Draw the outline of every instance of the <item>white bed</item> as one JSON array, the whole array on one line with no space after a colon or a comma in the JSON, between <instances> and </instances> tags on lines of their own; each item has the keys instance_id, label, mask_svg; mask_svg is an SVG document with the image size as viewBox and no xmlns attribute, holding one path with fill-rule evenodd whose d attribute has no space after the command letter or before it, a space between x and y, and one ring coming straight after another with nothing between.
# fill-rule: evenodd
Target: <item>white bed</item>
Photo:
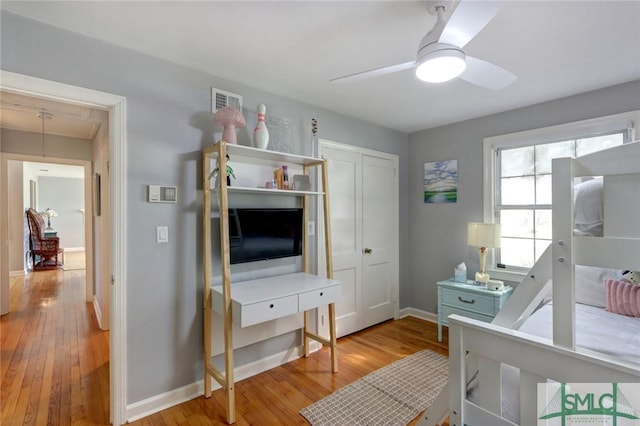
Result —
<instances>
[{"instance_id":1,"label":"white bed","mask_svg":"<svg viewBox=\"0 0 640 426\"><path fill-rule=\"evenodd\" d=\"M448 386L427 411L420 424L436 424L448 414L450 425L505 425L537 423L537 384L552 381L561 382L640 383L640 318L609 312L605 309L604 278L619 279L623 269L640 271L640 141L574 159L566 158L553 160L553 243L519 286L492 324L488 324L455 315L449 316L450 378ZM576 180L604 175L601 199L594 204L584 204L573 196L592 183L576 187ZM598 224L585 217L598 213L603 221ZM553 303L542 304L548 295L552 295Z\"/></svg>"},{"instance_id":2,"label":"white bed","mask_svg":"<svg viewBox=\"0 0 640 426\"><path fill-rule=\"evenodd\" d=\"M640 318L631 317L609 312L602 307L576 303L576 349L596 352L617 362L623 361L640 366ZM502 400L502 417L517 424L520 418L520 404L518 394L519 370L505 364L501 365ZM531 335L551 340L553 324L552 319L552 302L548 302L529 317L520 327L518 331ZM467 398L472 402L479 403L479 386L475 379L471 379L467 387L468 391ZM612 345L612 330L615 331L616 342Z\"/></svg>"}]
</instances>

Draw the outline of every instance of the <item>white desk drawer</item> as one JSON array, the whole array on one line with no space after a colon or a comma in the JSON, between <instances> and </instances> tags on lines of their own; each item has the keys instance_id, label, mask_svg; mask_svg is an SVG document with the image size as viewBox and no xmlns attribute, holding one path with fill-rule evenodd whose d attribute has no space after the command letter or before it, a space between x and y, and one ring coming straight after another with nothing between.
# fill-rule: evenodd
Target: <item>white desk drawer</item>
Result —
<instances>
[{"instance_id":1,"label":"white desk drawer","mask_svg":"<svg viewBox=\"0 0 640 426\"><path fill-rule=\"evenodd\" d=\"M491 296L455 290L447 289L442 292L442 303L448 305L460 308L461 309L469 311L476 312L487 315L493 315L495 299Z\"/></svg>"},{"instance_id":2,"label":"white desk drawer","mask_svg":"<svg viewBox=\"0 0 640 426\"><path fill-rule=\"evenodd\" d=\"M273 299L252 304L244 305L240 306L240 321L239 320L240 327L246 327L278 318L293 314L298 312L298 294L289 296Z\"/></svg>"},{"instance_id":3,"label":"white desk drawer","mask_svg":"<svg viewBox=\"0 0 640 426\"><path fill-rule=\"evenodd\" d=\"M448 316L453 314L457 314L463 316L474 319L487 322L491 322L494 317L486 315L450 306L444 305L442 306L441 321L444 324L448 324Z\"/></svg>"},{"instance_id":4,"label":"white desk drawer","mask_svg":"<svg viewBox=\"0 0 640 426\"><path fill-rule=\"evenodd\" d=\"M337 285L301 293L299 295L299 308L300 312L338 301L341 294L341 285Z\"/></svg>"}]
</instances>

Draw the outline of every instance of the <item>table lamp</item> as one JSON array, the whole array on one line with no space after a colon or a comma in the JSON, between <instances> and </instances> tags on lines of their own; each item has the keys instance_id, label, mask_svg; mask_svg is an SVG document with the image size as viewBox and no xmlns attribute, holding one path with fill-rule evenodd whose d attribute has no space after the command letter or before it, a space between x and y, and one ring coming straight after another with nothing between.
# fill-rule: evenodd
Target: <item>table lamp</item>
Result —
<instances>
[{"instance_id":1,"label":"table lamp","mask_svg":"<svg viewBox=\"0 0 640 426\"><path fill-rule=\"evenodd\" d=\"M489 274L485 272L486 254L488 248L495 248L500 247L501 235L501 229L500 224L492 223L468 223L468 245L478 247L479 249L479 261L480 271L475 274L475 281L486 285L489 281Z\"/></svg>"},{"instance_id":2,"label":"table lamp","mask_svg":"<svg viewBox=\"0 0 640 426\"><path fill-rule=\"evenodd\" d=\"M51 227L50 218L53 217L58 217L59 215L55 210L48 208L47 208L44 213L45 214L42 215L47 217L47 226L46 230L52 230L53 228Z\"/></svg>"}]
</instances>

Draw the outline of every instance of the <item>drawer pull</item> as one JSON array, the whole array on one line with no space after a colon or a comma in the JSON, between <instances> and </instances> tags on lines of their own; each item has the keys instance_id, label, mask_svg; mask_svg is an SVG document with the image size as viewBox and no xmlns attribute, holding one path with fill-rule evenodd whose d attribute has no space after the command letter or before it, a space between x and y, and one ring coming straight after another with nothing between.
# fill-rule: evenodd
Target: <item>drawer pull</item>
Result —
<instances>
[{"instance_id":1,"label":"drawer pull","mask_svg":"<svg viewBox=\"0 0 640 426\"><path fill-rule=\"evenodd\" d=\"M458 295L458 300L461 302L469 304L473 304L475 303L475 299L470 300L466 300L459 296Z\"/></svg>"},{"instance_id":2,"label":"drawer pull","mask_svg":"<svg viewBox=\"0 0 640 426\"><path fill-rule=\"evenodd\" d=\"M323 292L320 292L320 296L323 296Z\"/></svg>"},{"instance_id":3,"label":"drawer pull","mask_svg":"<svg viewBox=\"0 0 640 426\"><path fill-rule=\"evenodd\" d=\"M273 308L274 306L274 304L270 304L270 306L268 307Z\"/></svg>"}]
</instances>

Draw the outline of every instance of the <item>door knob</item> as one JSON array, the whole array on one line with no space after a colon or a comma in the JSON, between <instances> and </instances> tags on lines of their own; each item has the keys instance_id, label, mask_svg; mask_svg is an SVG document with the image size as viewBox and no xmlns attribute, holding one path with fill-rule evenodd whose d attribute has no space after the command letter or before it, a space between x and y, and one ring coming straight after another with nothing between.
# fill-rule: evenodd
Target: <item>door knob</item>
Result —
<instances>
[{"instance_id":1,"label":"door knob","mask_svg":"<svg viewBox=\"0 0 640 426\"><path fill-rule=\"evenodd\" d=\"M364 248L363 253L366 254L370 254L372 253L372 249L368 248Z\"/></svg>"}]
</instances>

